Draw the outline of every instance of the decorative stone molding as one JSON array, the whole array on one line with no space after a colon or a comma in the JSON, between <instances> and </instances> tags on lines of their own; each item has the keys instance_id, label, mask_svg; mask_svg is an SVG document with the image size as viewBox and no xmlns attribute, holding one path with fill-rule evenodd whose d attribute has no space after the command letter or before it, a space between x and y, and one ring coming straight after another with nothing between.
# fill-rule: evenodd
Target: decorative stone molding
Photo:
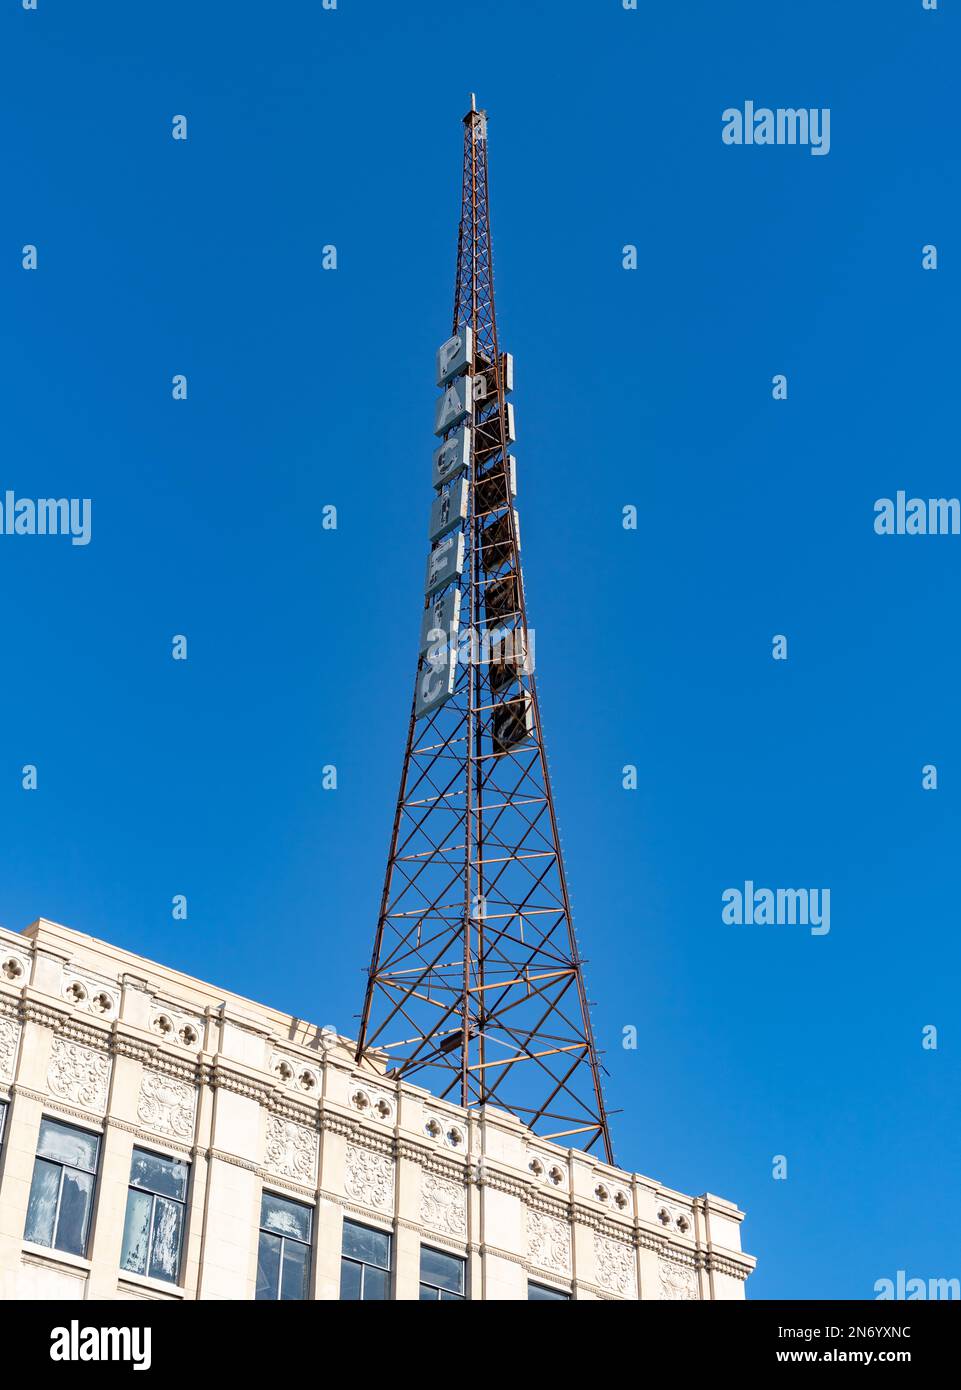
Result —
<instances>
[{"instance_id":1,"label":"decorative stone molding","mask_svg":"<svg viewBox=\"0 0 961 1390\"><path fill-rule=\"evenodd\" d=\"M663 1240L642 1230L634 1232L634 1242L637 1248L656 1251L660 1251L665 1248L665 1244Z\"/></svg>"},{"instance_id":2,"label":"decorative stone molding","mask_svg":"<svg viewBox=\"0 0 961 1390\"><path fill-rule=\"evenodd\" d=\"M393 1136L376 1131L330 1110L322 1109L316 1119L321 1130L343 1137L353 1144L393 1160L396 1155L396 1146Z\"/></svg>"},{"instance_id":3,"label":"decorative stone molding","mask_svg":"<svg viewBox=\"0 0 961 1390\"><path fill-rule=\"evenodd\" d=\"M36 1102L47 1110L53 1110L81 1122L88 1128L92 1126L99 1129L105 1127L106 1121L88 1111L82 1110L53 1096L49 1093L37 1092L17 1082L16 1093Z\"/></svg>"},{"instance_id":4,"label":"decorative stone molding","mask_svg":"<svg viewBox=\"0 0 961 1390\"><path fill-rule=\"evenodd\" d=\"M116 984L97 977L77 972L69 967L64 967L61 985L61 995L65 1002L72 1007L106 1020L111 1020L117 1017L119 1010L120 993Z\"/></svg>"},{"instance_id":5,"label":"decorative stone molding","mask_svg":"<svg viewBox=\"0 0 961 1390\"><path fill-rule=\"evenodd\" d=\"M58 1029L70 1018L65 1004L62 1010L55 1005L46 1004L32 998L22 999L20 1006L20 1016L23 1023L31 1022L47 1028Z\"/></svg>"},{"instance_id":6,"label":"decorative stone molding","mask_svg":"<svg viewBox=\"0 0 961 1390\"><path fill-rule=\"evenodd\" d=\"M113 1054L139 1062L144 1067L191 1085L201 1085L211 1083L212 1068L207 1063L187 1060L181 1051L176 1054L165 1051L159 1046L122 1031L122 1025L116 1025L110 1037L110 1046Z\"/></svg>"},{"instance_id":7,"label":"decorative stone molding","mask_svg":"<svg viewBox=\"0 0 961 1390\"><path fill-rule=\"evenodd\" d=\"M431 1230L456 1235L466 1235L467 1224L466 1189L463 1185L452 1182L425 1171L422 1176L420 1214L423 1225Z\"/></svg>"},{"instance_id":8,"label":"decorative stone molding","mask_svg":"<svg viewBox=\"0 0 961 1390\"><path fill-rule=\"evenodd\" d=\"M245 1171L259 1174L265 1172L261 1165L215 1147L210 1147L203 1152L203 1156L210 1161L215 1160L241 1169Z\"/></svg>"},{"instance_id":9,"label":"decorative stone molding","mask_svg":"<svg viewBox=\"0 0 961 1390\"><path fill-rule=\"evenodd\" d=\"M277 1176L290 1178L306 1186L313 1186L316 1181L319 1136L316 1131L272 1113L267 1119L267 1127L264 1166L267 1171Z\"/></svg>"},{"instance_id":10,"label":"decorative stone molding","mask_svg":"<svg viewBox=\"0 0 961 1390\"><path fill-rule=\"evenodd\" d=\"M571 1273L571 1229L569 1223L530 1208L527 1213L528 1257L538 1267L558 1274L567 1275Z\"/></svg>"},{"instance_id":11,"label":"decorative stone molding","mask_svg":"<svg viewBox=\"0 0 961 1390\"><path fill-rule=\"evenodd\" d=\"M738 1279L742 1282L746 1280L753 1270L754 1265L747 1260L742 1264L730 1258L726 1258L713 1252L704 1257L704 1269Z\"/></svg>"},{"instance_id":12,"label":"decorative stone molding","mask_svg":"<svg viewBox=\"0 0 961 1390\"><path fill-rule=\"evenodd\" d=\"M54 1028L57 1037L103 1053L109 1053L111 1045L111 1036L108 1031L98 1028L86 1020L68 1016L59 1019Z\"/></svg>"},{"instance_id":13,"label":"decorative stone molding","mask_svg":"<svg viewBox=\"0 0 961 1390\"><path fill-rule=\"evenodd\" d=\"M530 1261L525 1257L519 1255L515 1252L509 1251L490 1242L486 1242L470 1248L483 1256L492 1255L502 1260L519 1266L529 1273L533 1273Z\"/></svg>"},{"instance_id":14,"label":"decorative stone molding","mask_svg":"<svg viewBox=\"0 0 961 1390\"><path fill-rule=\"evenodd\" d=\"M268 1084L223 1064L220 1060L216 1060L211 1070L210 1085L216 1089L223 1089L255 1101L261 1105L267 1106L271 1099L271 1089Z\"/></svg>"},{"instance_id":15,"label":"decorative stone molding","mask_svg":"<svg viewBox=\"0 0 961 1390\"><path fill-rule=\"evenodd\" d=\"M392 1100L382 1092L372 1089L367 1083L351 1087L350 1102L351 1106L367 1119L386 1124L392 1124L395 1117L395 1108Z\"/></svg>"},{"instance_id":16,"label":"decorative stone molding","mask_svg":"<svg viewBox=\"0 0 961 1390\"><path fill-rule=\"evenodd\" d=\"M559 1221L570 1227L572 1219L570 1206L561 1199L553 1200L545 1193L535 1190L527 1193L523 1199L530 1210Z\"/></svg>"},{"instance_id":17,"label":"decorative stone molding","mask_svg":"<svg viewBox=\"0 0 961 1390\"><path fill-rule=\"evenodd\" d=\"M571 1220L613 1241L638 1243L639 1235L631 1221L626 1218L623 1224L618 1222L615 1215L599 1209L595 1206L587 1206L580 1202L574 1200L571 1204ZM652 1247L660 1249L664 1239L658 1240L655 1236Z\"/></svg>"},{"instance_id":18,"label":"decorative stone molding","mask_svg":"<svg viewBox=\"0 0 961 1390\"><path fill-rule=\"evenodd\" d=\"M528 1153L527 1169L533 1181L554 1190L568 1192L570 1184L570 1176L568 1168L544 1152L531 1149Z\"/></svg>"},{"instance_id":19,"label":"decorative stone molding","mask_svg":"<svg viewBox=\"0 0 961 1390\"><path fill-rule=\"evenodd\" d=\"M112 1036L111 1045L114 1055L127 1058L145 1065L154 1065L160 1055L157 1047L122 1032L118 1031Z\"/></svg>"},{"instance_id":20,"label":"decorative stone molding","mask_svg":"<svg viewBox=\"0 0 961 1390\"><path fill-rule=\"evenodd\" d=\"M155 998L151 1000L149 1030L169 1045L195 1052L204 1046L205 1024L203 1019L195 1014L182 1011L168 1005L160 999Z\"/></svg>"},{"instance_id":21,"label":"decorative stone molding","mask_svg":"<svg viewBox=\"0 0 961 1390\"><path fill-rule=\"evenodd\" d=\"M394 1146L394 1156L399 1159L405 1159L417 1164L426 1172L461 1186L469 1184L472 1179L470 1164L456 1159L422 1144L399 1138Z\"/></svg>"},{"instance_id":22,"label":"decorative stone molding","mask_svg":"<svg viewBox=\"0 0 961 1390\"><path fill-rule=\"evenodd\" d=\"M630 1193L622 1187L611 1184L597 1184L606 1194L602 1200L615 1212L628 1217L632 1214L632 1203Z\"/></svg>"},{"instance_id":23,"label":"decorative stone molding","mask_svg":"<svg viewBox=\"0 0 961 1390\"><path fill-rule=\"evenodd\" d=\"M271 1095L267 1104L268 1112L272 1115L301 1124L316 1132L318 1125L318 1115L316 1109L307 1104L301 1103L297 1097L290 1095L282 1094L275 1090Z\"/></svg>"},{"instance_id":24,"label":"decorative stone molding","mask_svg":"<svg viewBox=\"0 0 961 1390\"><path fill-rule=\"evenodd\" d=\"M693 1213L691 1209L684 1209L673 1203L659 1201L656 1205L656 1219L659 1227L663 1230L672 1234L676 1233L689 1240L694 1240L694 1228Z\"/></svg>"},{"instance_id":25,"label":"decorative stone molding","mask_svg":"<svg viewBox=\"0 0 961 1390\"><path fill-rule=\"evenodd\" d=\"M0 945L0 982L10 985L16 988L21 988L29 982L31 970L31 957L27 954L6 945Z\"/></svg>"},{"instance_id":26,"label":"decorative stone molding","mask_svg":"<svg viewBox=\"0 0 961 1390\"><path fill-rule=\"evenodd\" d=\"M162 1072L147 1070L142 1076L137 1105L137 1118L145 1128L155 1133L184 1140L193 1136L197 1101L197 1089L183 1081Z\"/></svg>"},{"instance_id":27,"label":"decorative stone molding","mask_svg":"<svg viewBox=\"0 0 961 1390\"><path fill-rule=\"evenodd\" d=\"M107 1107L111 1066L111 1060L107 1054L57 1036L53 1039L47 1077L47 1085L52 1094L97 1115L104 1115Z\"/></svg>"},{"instance_id":28,"label":"decorative stone molding","mask_svg":"<svg viewBox=\"0 0 961 1390\"><path fill-rule=\"evenodd\" d=\"M322 1132L327 1132L337 1136L353 1140L359 1138L361 1133L360 1128L349 1120L330 1110L321 1110L318 1116L318 1123Z\"/></svg>"},{"instance_id":29,"label":"decorative stone molding","mask_svg":"<svg viewBox=\"0 0 961 1390\"><path fill-rule=\"evenodd\" d=\"M0 1080L13 1081L18 1049L22 1030L21 1024L15 1019L10 1017L1 1017L0 1022Z\"/></svg>"},{"instance_id":30,"label":"decorative stone molding","mask_svg":"<svg viewBox=\"0 0 961 1390\"><path fill-rule=\"evenodd\" d=\"M210 1157L210 1153L204 1154L200 1151L190 1142L179 1141L168 1136L165 1139L165 1148L174 1153L182 1154L186 1161L194 1159L199 1153L201 1157ZM104 1120L104 1128L115 1128L136 1137L142 1137L144 1132L142 1127L107 1115ZM249 1165L255 1169L257 1165Z\"/></svg>"},{"instance_id":31,"label":"decorative stone molding","mask_svg":"<svg viewBox=\"0 0 961 1390\"><path fill-rule=\"evenodd\" d=\"M278 1084L298 1093L306 1100L318 1100L322 1093L322 1072L317 1066L290 1053L275 1051L269 1057L269 1069Z\"/></svg>"},{"instance_id":32,"label":"decorative stone molding","mask_svg":"<svg viewBox=\"0 0 961 1390\"><path fill-rule=\"evenodd\" d=\"M633 1245L614 1240L595 1232L594 1245L596 1276L600 1286L627 1299L636 1299L636 1272Z\"/></svg>"},{"instance_id":33,"label":"decorative stone molding","mask_svg":"<svg viewBox=\"0 0 961 1390\"><path fill-rule=\"evenodd\" d=\"M522 1181L510 1178L483 1162L478 1162L473 1181L480 1187L487 1186L506 1195L525 1200L529 1193L530 1186Z\"/></svg>"},{"instance_id":34,"label":"decorative stone molding","mask_svg":"<svg viewBox=\"0 0 961 1390\"><path fill-rule=\"evenodd\" d=\"M663 1251L658 1256L658 1270L660 1289L660 1299L671 1301L698 1299L697 1279L695 1269L689 1264L680 1262Z\"/></svg>"},{"instance_id":35,"label":"decorative stone molding","mask_svg":"<svg viewBox=\"0 0 961 1390\"><path fill-rule=\"evenodd\" d=\"M345 1192L348 1197L374 1210L393 1212L395 1161L382 1154L348 1144L346 1148L345 1177Z\"/></svg>"},{"instance_id":36,"label":"decorative stone molding","mask_svg":"<svg viewBox=\"0 0 961 1390\"><path fill-rule=\"evenodd\" d=\"M429 1107L424 1107L423 1131L427 1139L450 1150L463 1153L468 1151L468 1136L465 1124L459 1117L455 1118Z\"/></svg>"}]
</instances>

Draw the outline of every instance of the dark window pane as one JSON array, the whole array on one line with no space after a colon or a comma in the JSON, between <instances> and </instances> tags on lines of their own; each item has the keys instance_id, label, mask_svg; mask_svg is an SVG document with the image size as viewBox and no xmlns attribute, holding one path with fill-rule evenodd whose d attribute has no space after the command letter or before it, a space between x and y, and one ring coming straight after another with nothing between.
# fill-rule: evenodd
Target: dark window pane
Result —
<instances>
[{"instance_id":1,"label":"dark window pane","mask_svg":"<svg viewBox=\"0 0 961 1390\"><path fill-rule=\"evenodd\" d=\"M533 1283L528 1284L528 1299L534 1301L569 1301L570 1294Z\"/></svg>"},{"instance_id":2,"label":"dark window pane","mask_svg":"<svg viewBox=\"0 0 961 1390\"><path fill-rule=\"evenodd\" d=\"M387 1271L373 1266L366 1266L364 1272L364 1282L363 1297L365 1301L384 1301L389 1299L389 1275Z\"/></svg>"},{"instance_id":3,"label":"dark window pane","mask_svg":"<svg viewBox=\"0 0 961 1390\"><path fill-rule=\"evenodd\" d=\"M149 1194L131 1190L128 1193L120 1269L137 1273L142 1275L146 1274L152 1200Z\"/></svg>"},{"instance_id":4,"label":"dark window pane","mask_svg":"<svg viewBox=\"0 0 961 1390\"><path fill-rule=\"evenodd\" d=\"M292 1236L306 1242L310 1242L311 1218L311 1209L299 1203L289 1201L265 1192L262 1199L261 1226L282 1235Z\"/></svg>"},{"instance_id":5,"label":"dark window pane","mask_svg":"<svg viewBox=\"0 0 961 1390\"><path fill-rule=\"evenodd\" d=\"M50 1120L42 1120L37 1153L42 1156L92 1173L96 1172L99 1136Z\"/></svg>"},{"instance_id":6,"label":"dark window pane","mask_svg":"<svg viewBox=\"0 0 961 1390\"><path fill-rule=\"evenodd\" d=\"M178 1279L184 1207L179 1203L157 1196L154 1207L153 1230L149 1273L151 1277L174 1282Z\"/></svg>"},{"instance_id":7,"label":"dark window pane","mask_svg":"<svg viewBox=\"0 0 961 1390\"><path fill-rule=\"evenodd\" d=\"M340 1297L342 1301L355 1301L361 1299L362 1273L362 1266L350 1260L342 1259L341 1266Z\"/></svg>"},{"instance_id":8,"label":"dark window pane","mask_svg":"<svg viewBox=\"0 0 961 1390\"><path fill-rule=\"evenodd\" d=\"M308 1296L308 1262L309 1247L294 1240L286 1240L284 1244L283 1257L281 1297L284 1300L306 1300Z\"/></svg>"},{"instance_id":9,"label":"dark window pane","mask_svg":"<svg viewBox=\"0 0 961 1390\"><path fill-rule=\"evenodd\" d=\"M439 1298L439 1294L437 1290L426 1285L420 1285L420 1301L431 1300L436 1302Z\"/></svg>"},{"instance_id":10,"label":"dark window pane","mask_svg":"<svg viewBox=\"0 0 961 1390\"><path fill-rule=\"evenodd\" d=\"M0 1102L0 1143L2 1140L5 1124L7 1108L7 1102Z\"/></svg>"},{"instance_id":11,"label":"dark window pane","mask_svg":"<svg viewBox=\"0 0 961 1390\"><path fill-rule=\"evenodd\" d=\"M25 1239L44 1246L52 1246L61 1171L61 1167L38 1158L35 1163L24 1234Z\"/></svg>"},{"instance_id":12,"label":"dark window pane","mask_svg":"<svg viewBox=\"0 0 961 1390\"><path fill-rule=\"evenodd\" d=\"M464 1261L427 1247L421 1247L421 1279L426 1282L457 1293L462 1293L464 1285Z\"/></svg>"},{"instance_id":13,"label":"dark window pane","mask_svg":"<svg viewBox=\"0 0 961 1390\"><path fill-rule=\"evenodd\" d=\"M442 1301L464 1301L463 1296L458 1294L442 1290L439 1293L439 1299Z\"/></svg>"},{"instance_id":14,"label":"dark window pane","mask_svg":"<svg viewBox=\"0 0 961 1390\"><path fill-rule=\"evenodd\" d=\"M340 1299L346 1301L353 1301L360 1300L361 1292L362 1266L347 1259L342 1259L341 1270Z\"/></svg>"},{"instance_id":15,"label":"dark window pane","mask_svg":"<svg viewBox=\"0 0 961 1390\"><path fill-rule=\"evenodd\" d=\"M256 1300L276 1299L278 1295L280 1271L281 1238L262 1231L259 1243Z\"/></svg>"},{"instance_id":16,"label":"dark window pane","mask_svg":"<svg viewBox=\"0 0 961 1390\"><path fill-rule=\"evenodd\" d=\"M369 1264L389 1268L390 1262L390 1236L383 1232L374 1230L350 1221L344 1221L342 1254Z\"/></svg>"},{"instance_id":17,"label":"dark window pane","mask_svg":"<svg viewBox=\"0 0 961 1390\"><path fill-rule=\"evenodd\" d=\"M78 1255L85 1255L87 1233L94 1181L92 1174L64 1167L59 1213L56 1232L55 1245L57 1249Z\"/></svg>"},{"instance_id":18,"label":"dark window pane","mask_svg":"<svg viewBox=\"0 0 961 1390\"><path fill-rule=\"evenodd\" d=\"M131 1185L138 1186L165 1196L181 1200L185 1199L189 1166L184 1162L165 1158L134 1148L130 1179Z\"/></svg>"}]
</instances>

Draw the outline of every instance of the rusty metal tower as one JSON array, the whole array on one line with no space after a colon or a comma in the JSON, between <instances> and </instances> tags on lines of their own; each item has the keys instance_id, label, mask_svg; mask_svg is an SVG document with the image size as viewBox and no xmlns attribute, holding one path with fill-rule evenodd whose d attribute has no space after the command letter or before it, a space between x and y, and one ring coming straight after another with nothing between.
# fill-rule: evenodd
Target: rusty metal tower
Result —
<instances>
[{"instance_id":1,"label":"rusty metal tower","mask_svg":"<svg viewBox=\"0 0 961 1390\"><path fill-rule=\"evenodd\" d=\"M385 1053L392 1072L464 1107L495 1106L514 1114L541 1136L591 1150L614 1162L598 1062L561 851L535 684L533 633L528 629L516 504L512 357L500 350L496 318L488 188L487 117L472 100L464 122L463 180L451 338L438 350L432 505L418 668L407 743L358 1041L357 1060L369 1050Z\"/></svg>"}]
</instances>

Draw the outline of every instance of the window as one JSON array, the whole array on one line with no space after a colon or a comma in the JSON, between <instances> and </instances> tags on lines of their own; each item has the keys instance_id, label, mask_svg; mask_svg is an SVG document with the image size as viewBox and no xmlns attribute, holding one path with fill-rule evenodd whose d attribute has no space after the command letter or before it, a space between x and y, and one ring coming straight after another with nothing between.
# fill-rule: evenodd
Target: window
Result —
<instances>
[{"instance_id":1,"label":"window","mask_svg":"<svg viewBox=\"0 0 961 1390\"><path fill-rule=\"evenodd\" d=\"M420 1300L465 1300L465 1260L422 1245L421 1250L420 1283Z\"/></svg>"},{"instance_id":2,"label":"window","mask_svg":"<svg viewBox=\"0 0 961 1390\"><path fill-rule=\"evenodd\" d=\"M99 1151L100 1136L45 1118L41 1124L24 1236L29 1241L80 1256L85 1255L90 1223Z\"/></svg>"},{"instance_id":3,"label":"window","mask_svg":"<svg viewBox=\"0 0 961 1390\"><path fill-rule=\"evenodd\" d=\"M186 1162L162 1157L134 1147L127 1201L120 1269L176 1284L179 1277L189 1168Z\"/></svg>"},{"instance_id":4,"label":"window","mask_svg":"<svg viewBox=\"0 0 961 1390\"><path fill-rule=\"evenodd\" d=\"M528 1282L528 1301L569 1301L571 1297L569 1293L535 1283Z\"/></svg>"},{"instance_id":5,"label":"window","mask_svg":"<svg viewBox=\"0 0 961 1390\"><path fill-rule=\"evenodd\" d=\"M308 1296L312 1211L310 1207L264 1192L262 1199L256 1294L256 1300L306 1300Z\"/></svg>"},{"instance_id":6,"label":"window","mask_svg":"<svg viewBox=\"0 0 961 1390\"><path fill-rule=\"evenodd\" d=\"M343 1230L340 1296L342 1300L387 1300L390 1296L391 1237L386 1233L345 1220Z\"/></svg>"},{"instance_id":7,"label":"window","mask_svg":"<svg viewBox=\"0 0 961 1390\"><path fill-rule=\"evenodd\" d=\"M6 1115L8 1107L8 1103L6 1101L0 1100L0 1146L2 1146L5 1125Z\"/></svg>"}]
</instances>

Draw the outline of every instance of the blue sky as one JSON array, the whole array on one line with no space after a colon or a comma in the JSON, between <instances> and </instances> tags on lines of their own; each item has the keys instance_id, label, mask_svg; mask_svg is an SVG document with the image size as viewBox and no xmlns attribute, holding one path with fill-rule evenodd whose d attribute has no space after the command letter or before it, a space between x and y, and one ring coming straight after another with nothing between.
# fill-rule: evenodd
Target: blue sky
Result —
<instances>
[{"instance_id":1,"label":"blue sky","mask_svg":"<svg viewBox=\"0 0 961 1390\"><path fill-rule=\"evenodd\" d=\"M751 1297L871 1297L876 1278L958 1276L959 1071L957 1045L959 776L957 592L961 538L875 536L875 498L958 496L956 16L911 0L643 4L632 14L616 0L489 0L482 25L467 3L287 0L284 5L40 1L36 14L5 5L0 25L5 164L0 495L91 497L92 541L0 536L4 677L0 690L0 923L17 930L41 914L349 1034L356 1029L403 749L421 602L434 392L431 353L449 330L464 111L472 88L488 111L500 337L516 357L519 503L545 735L621 1164L689 1192L719 1192L745 1207L744 1246L760 1257ZM721 923L721 892L744 883L831 888L831 933ZM756 105L831 108L831 152L723 145L721 111ZM23 244L38 245L38 271L20 269ZM788 400L771 400L773 374L788 374ZM926 243L939 245L939 270L920 269ZM921 790L923 764L938 765L939 789ZM788 636L788 661L771 660L773 634ZM170 139L173 115L187 114L188 141ZM337 244L338 270L321 270L321 247ZM175 633L187 634L189 660L170 659ZM172 921L171 897L187 895L188 921ZM188 400L170 399L176 372L188 375ZM639 270L621 269L624 244L638 246ZM620 527L625 504L639 507L637 532ZM321 530L321 508L333 503L339 530ZM26 763L38 766L38 790L20 788ZM321 790L324 765L337 765L338 790ZM938 1051L921 1049L927 1024L940 1028ZM620 785L626 763L638 766L638 791ZM771 1179L776 1154L788 1157L788 1180ZM639 1029L636 1051L620 1047L625 1025Z\"/></svg>"}]
</instances>

